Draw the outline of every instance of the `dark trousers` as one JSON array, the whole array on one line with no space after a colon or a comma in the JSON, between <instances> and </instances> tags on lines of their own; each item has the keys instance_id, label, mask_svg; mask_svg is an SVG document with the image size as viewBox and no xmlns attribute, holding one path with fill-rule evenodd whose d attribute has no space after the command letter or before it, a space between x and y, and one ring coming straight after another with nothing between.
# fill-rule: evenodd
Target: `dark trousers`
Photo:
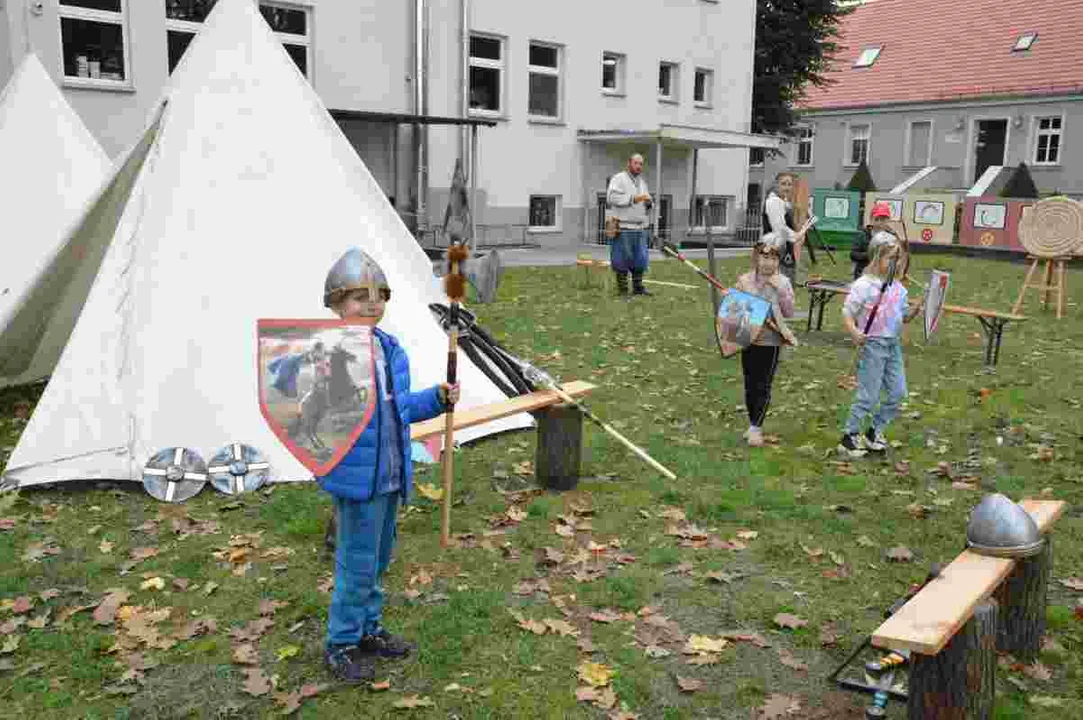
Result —
<instances>
[{"instance_id":1,"label":"dark trousers","mask_svg":"<svg viewBox=\"0 0 1083 720\"><path fill-rule=\"evenodd\" d=\"M745 400L751 426L762 427L770 404L772 384L781 354L781 346L752 345L741 353L741 362L744 375L745 393Z\"/></svg>"}]
</instances>

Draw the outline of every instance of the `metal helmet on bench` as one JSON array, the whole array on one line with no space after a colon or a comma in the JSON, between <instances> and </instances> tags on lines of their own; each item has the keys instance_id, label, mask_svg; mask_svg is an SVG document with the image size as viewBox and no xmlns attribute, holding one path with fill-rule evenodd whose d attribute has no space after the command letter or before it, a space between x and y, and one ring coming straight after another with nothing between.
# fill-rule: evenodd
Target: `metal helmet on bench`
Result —
<instances>
[{"instance_id":1,"label":"metal helmet on bench","mask_svg":"<svg viewBox=\"0 0 1083 720\"><path fill-rule=\"evenodd\" d=\"M382 269L370 256L359 248L353 246L333 264L326 277L323 301L325 306L330 308L337 294L365 288L390 288L387 279Z\"/></svg>"}]
</instances>

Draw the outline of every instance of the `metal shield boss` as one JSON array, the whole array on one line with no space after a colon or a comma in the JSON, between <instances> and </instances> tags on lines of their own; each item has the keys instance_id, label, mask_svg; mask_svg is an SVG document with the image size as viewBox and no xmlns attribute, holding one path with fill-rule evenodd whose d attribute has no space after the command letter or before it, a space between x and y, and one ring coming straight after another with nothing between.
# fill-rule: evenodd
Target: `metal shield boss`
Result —
<instances>
[{"instance_id":1,"label":"metal shield boss","mask_svg":"<svg viewBox=\"0 0 1083 720\"><path fill-rule=\"evenodd\" d=\"M326 475L340 462L361 435L373 415L376 397L374 344L375 336L372 323L359 320L276 320L258 320L258 352L259 400L261 412L273 431L294 457L316 476Z\"/></svg>"},{"instance_id":2,"label":"metal shield boss","mask_svg":"<svg viewBox=\"0 0 1083 720\"><path fill-rule=\"evenodd\" d=\"M173 503L183 502L199 493L207 482L208 478L206 464L197 451L188 448L174 447L161 450L149 459L143 468L143 484L147 493L161 501Z\"/></svg>"},{"instance_id":3,"label":"metal shield boss","mask_svg":"<svg viewBox=\"0 0 1083 720\"><path fill-rule=\"evenodd\" d=\"M239 443L231 443L218 450L210 460L207 469L212 487L225 494L236 495L257 490L267 481L270 474L270 464L256 448Z\"/></svg>"}]
</instances>

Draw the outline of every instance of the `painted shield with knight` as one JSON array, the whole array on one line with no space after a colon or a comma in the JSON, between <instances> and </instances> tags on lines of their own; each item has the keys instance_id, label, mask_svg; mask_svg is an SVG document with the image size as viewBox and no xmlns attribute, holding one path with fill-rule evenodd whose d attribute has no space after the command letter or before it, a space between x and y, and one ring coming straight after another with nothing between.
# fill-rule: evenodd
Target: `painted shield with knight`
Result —
<instances>
[{"instance_id":1,"label":"painted shield with knight","mask_svg":"<svg viewBox=\"0 0 1083 720\"><path fill-rule=\"evenodd\" d=\"M258 369L260 410L275 434L297 460L317 476L325 475L341 461L370 422L375 408L374 330L370 323L345 320L287 319L258 320Z\"/></svg>"}]
</instances>

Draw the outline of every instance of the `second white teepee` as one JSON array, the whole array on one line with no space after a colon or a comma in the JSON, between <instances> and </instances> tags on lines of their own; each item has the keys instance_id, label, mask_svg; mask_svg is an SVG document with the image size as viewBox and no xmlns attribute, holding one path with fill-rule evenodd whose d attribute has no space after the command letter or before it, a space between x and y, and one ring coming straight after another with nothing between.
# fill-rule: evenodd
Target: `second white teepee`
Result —
<instances>
[{"instance_id":1,"label":"second white teepee","mask_svg":"<svg viewBox=\"0 0 1083 720\"><path fill-rule=\"evenodd\" d=\"M27 53L0 95L0 387L42 379L53 370L85 299L101 257L79 244L65 244L71 227L109 176L111 161L64 98L34 53Z\"/></svg>"},{"instance_id":2,"label":"second white teepee","mask_svg":"<svg viewBox=\"0 0 1083 720\"><path fill-rule=\"evenodd\" d=\"M383 268L394 292L382 327L398 337L409 352L415 389L439 382L444 373L446 338L426 306L444 298L428 261L352 147L249 0L220 0L185 55L142 141L119 170L113 193L123 204L105 199L89 212L120 216L93 288L59 364L5 469L5 478L21 486L72 479L102 478L140 480L143 463L162 447L186 446L208 457L225 444L239 442L255 446L270 459L273 481L309 479L310 475L278 442L259 413L256 368L256 319L330 317L322 305L323 280L332 263L352 244L364 248ZM463 357L463 408L504 398L498 389ZM456 436L459 440L530 423L529 417L520 415Z\"/></svg>"}]
</instances>

